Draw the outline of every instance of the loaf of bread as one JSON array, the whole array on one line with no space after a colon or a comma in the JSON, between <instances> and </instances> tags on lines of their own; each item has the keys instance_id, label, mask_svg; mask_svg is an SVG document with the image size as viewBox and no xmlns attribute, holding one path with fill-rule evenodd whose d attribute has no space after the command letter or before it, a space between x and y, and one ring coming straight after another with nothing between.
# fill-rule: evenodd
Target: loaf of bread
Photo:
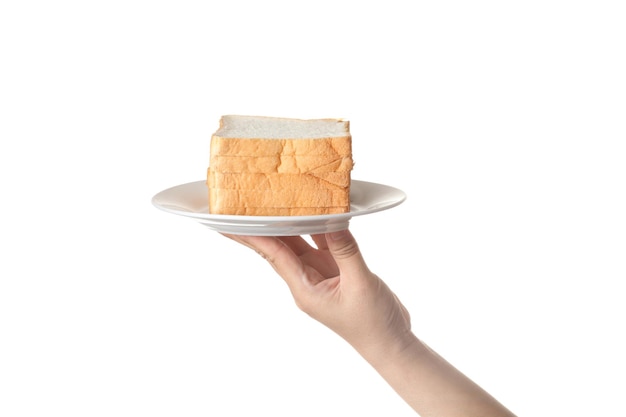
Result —
<instances>
[{"instance_id":1,"label":"loaf of bread","mask_svg":"<svg viewBox=\"0 0 626 417\"><path fill-rule=\"evenodd\" d=\"M207 176L207 183L209 190L209 210L211 214L247 215L256 216L290 216L346 213L350 211L350 194L351 172L353 167L351 135L348 121L337 119L297 119L272 117L230 115L221 117L219 129L212 135L210 147L210 161Z\"/></svg>"}]
</instances>

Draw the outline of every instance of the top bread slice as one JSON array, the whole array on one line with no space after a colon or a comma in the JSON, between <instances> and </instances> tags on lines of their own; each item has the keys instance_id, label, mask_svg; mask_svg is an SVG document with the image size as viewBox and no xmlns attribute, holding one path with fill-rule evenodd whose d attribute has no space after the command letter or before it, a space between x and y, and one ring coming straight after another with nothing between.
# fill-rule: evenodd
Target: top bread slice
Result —
<instances>
[{"instance_id":1,"label":"top bread slice","mask_svg":"<svg viewBox=\"0 0 626 417\"><path fill-rule=\"evenodd\" d=\"M349 122L341 119L296 119L272 117L230 115L221 117L219 129L211 137L210 164L207 174L207 184L209 188L209 209L212 214L238 214L272 216L289 215L310 215L349 212L350 175L353 168L351 135L349 129ZM322 197L330 194L334 195L332 199Z\"/></svg>"}]
</instances>

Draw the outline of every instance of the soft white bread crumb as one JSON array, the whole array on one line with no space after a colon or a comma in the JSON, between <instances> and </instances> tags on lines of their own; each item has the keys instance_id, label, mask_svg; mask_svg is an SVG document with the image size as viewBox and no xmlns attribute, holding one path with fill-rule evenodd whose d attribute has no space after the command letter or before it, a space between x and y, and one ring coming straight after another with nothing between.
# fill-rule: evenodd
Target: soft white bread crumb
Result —
<instances>
[{"instance_id":1,"label":"soft white bread crumb","mask_svg":"<svg viewBox=\"0 0 626 417\"><path fill-rule=\"evenodd\" d=\"M308 120L271 117L255 116L226 115L222 117L220 127L215 133L216 136L227 138L254 138L277 139L287 138L291 139L314 138L323 138L349 136L349 122L339 119L312 119Z\"/></svg>"}]
</instances>

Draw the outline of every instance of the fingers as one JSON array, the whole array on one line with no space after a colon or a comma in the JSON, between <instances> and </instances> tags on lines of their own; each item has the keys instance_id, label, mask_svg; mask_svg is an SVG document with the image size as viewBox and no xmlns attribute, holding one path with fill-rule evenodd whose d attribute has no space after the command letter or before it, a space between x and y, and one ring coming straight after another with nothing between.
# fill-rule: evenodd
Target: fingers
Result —
<instances>
[{"instance_id":1,"label":"fingers","mask_svg":"<svg viewBox=\"0 0 626 417\"><path fill-rule=\"evenodd\" d=\"M315 235L311 235L311 237L318 249L323 250L324 250L328 249L328 245L326 241L326 235L322 234L317 234Z\"/></svg>"},{"instance_id":2,"label":"fingers","mask_svg":"<svg viewBox=\"0 0 626 417\"><path fill-rule=\"evenodd\" d=\"M281 262L281 258L290 257L290 254L285 245L279 238L267 236L257 236L237 235L223 234L223 235L248 247L254 250L276 268L277 258L279 263ZM292 252L291 255L295 255Z\"/></svg>"},{"instance_id":3,"label":"fingers","mask_svg":"<svg viewBox=\"0 0 626 417\"><path fill-rule=\"evenodd\" d=\"M337 275L339 271L332 257L328 255L327 250L326 240L324 235L312 236L316 243L317 249L310 245L309 242L300 236L292 236L278 237L282 242L293 251L294 254L299 257L303 267L308 266L312 268L306 268L309 272L305 278L311 283L315 284L326 278ZM312 273L313 269L316 273Z\"/></svg>"},{"instance_id":4,"label":"fingers","mask_svg":"<svg viewBox=\"0 0 626 417\"><path fill-rule=\"evenodd\" d=\"M300 236L275 237L259 236L224 235L253 249L269 262L279 275L284 279L294 295L300 294L312 285L319 283L326 278L330 278L340 275L346 283L363 284L369 282L368 277L372 276L362 257L359 247L349 230L325 234L313 235L312 238L320 251L315 250Z\"/></svg>"},{"instance_id":5,"label":"fingers","mask_svg":"<svg viewBox=\"0 0 626 417\"><path fill-rule=\"evenodd\" d=\"M307 255L315 250L301 236L274 237L233 235L223 234L226 236L253 249L269 262L274 268L290 285L295 283L291 277L295 275L301 279L305 263L311 260ZM346 276L356 276L369 272L356 241L348 229L341 231L324 234L312 235L313 240L318 248L323 251L328 250L334 259L336 265L332 265L330 273L336 273L335 267ZM322 275L327 275L326 271L322 271ZM315 265L320 269L320 265Z\"/></svg>"},{"instance_id":6,"label":"fingers","mask_svg":"<svg viewBox=\"0 0 626 417\"><path fill-rule=\"evenodd\" d=\"M296 237L281 238L265 236L251 236L223 234L223 235L244 245L254 250L270 263L275 270L285 281L293 293L295 291L303 285L305 274L305 266L301 260L297 252L305 249L303 242L310 248L302 238Z\"/></svg>"},{"instance_id":7,"label":"fingers","mask_svg":"<svg viewBox=\"0 0 626 417\"><path fill-rule=\"evenodd\" d=\"M311 251L312 247L300 236L283 236L278 238L285 243L297 256L301 256L307 252Z\"/></svg>"},{"instance_id":8,"label":"fingers","mask_svg":"<svg viewBox=\"0 0 626 417\"><path fill-rule=\"evenodd\" d=\"M357 243L350 231L346 229L341 231L326 234L326 241L329 250L335 260L341 274L345 278L362 276L364 274L369 274L369 270L363 258Z\"/></svg>"}]
</instances>

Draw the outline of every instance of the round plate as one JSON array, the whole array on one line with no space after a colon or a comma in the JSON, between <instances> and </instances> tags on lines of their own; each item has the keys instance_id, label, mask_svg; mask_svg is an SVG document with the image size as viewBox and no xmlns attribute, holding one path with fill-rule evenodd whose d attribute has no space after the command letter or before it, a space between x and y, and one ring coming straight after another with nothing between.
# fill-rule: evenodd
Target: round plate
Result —
<instances>
[{"instance_id":1,"label":"round plate","mask_svg":"<svg viewBox=\"0 0 626 417\"><path fill-rule=\"evenodd\" d=\"M216 231L229 234L268 236L289 236L327 233L347 229L351 218L386 210L401 204L406 198L406 194L399 189L384 185L365 181L352 180L350 192L351 209L349 213L305 216L261 216L227 215L210 214L208 208L208 188L205 181L197 181L176 186L162 191L154 196L152 200L153 205L160 209L170 213L191 218Z\"/></svg>"}]
</instances>

